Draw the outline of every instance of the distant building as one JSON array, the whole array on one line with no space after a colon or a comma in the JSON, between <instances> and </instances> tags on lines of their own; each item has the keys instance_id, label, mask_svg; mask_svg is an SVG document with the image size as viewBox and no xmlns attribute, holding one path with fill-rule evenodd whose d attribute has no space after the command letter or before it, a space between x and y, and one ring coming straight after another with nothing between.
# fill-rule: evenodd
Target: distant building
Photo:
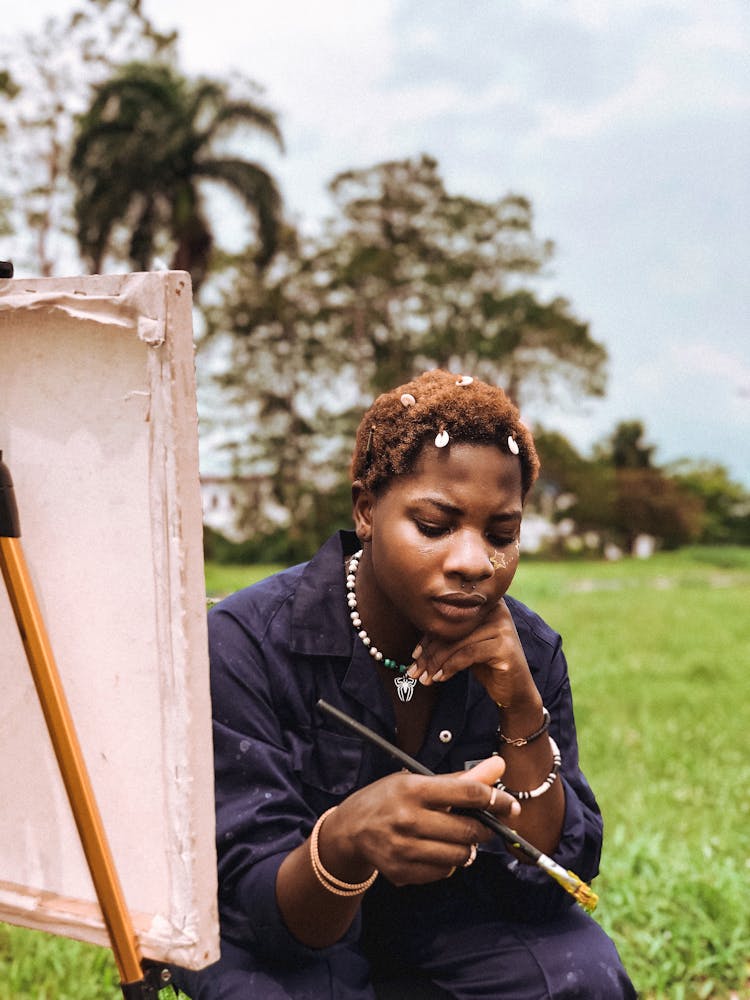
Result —
<instances>
[{"instance_id":1,"label":"distant building","mask_svg":"<svg viewBox=\"0 0 750 1000\"><path fill-rule=\"evenodd\" d=\"M235 477L215 475L202 475L200 482L204 525L219 533L232 542L242 542L253 534L253 511L257 511L265 524L272 523L283 525L287 519L287 512L272 499L269 479L262 477Z\"/></svg>"},{"instance_id":2,"label":"distant building","mask_svg":"<svg viewBox=\"0 0 750 1000\"><path fill-rule=\"evenodd\" d=\"M555 541L557 534L555 527L548 518L541 514L529 511L523 517L521 531L521 550L530 553L537 553L545 549Z\"/></svg>"},{"instance_id":3,"label":"distant building","mask_svg":"<svg viewBox=\"0 0 750 1000\"><path fill-rule=\"evenodd\" d=\"M204 524L233 542L241 541L245 536L240 527L241 516L246 507L248 492L248 484L246 480L217 476L202 476L200 482Z\"/></svg>"}]
</instances>

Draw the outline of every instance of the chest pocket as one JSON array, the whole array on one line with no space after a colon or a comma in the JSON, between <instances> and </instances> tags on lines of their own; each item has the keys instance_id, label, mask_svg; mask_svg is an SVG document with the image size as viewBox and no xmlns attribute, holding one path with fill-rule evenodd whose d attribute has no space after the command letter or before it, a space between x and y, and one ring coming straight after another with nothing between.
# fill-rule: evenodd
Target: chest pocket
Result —
<instances>
[{"instance_id":1,"label":"chest pocket","mask_svg":"<svg viewBox=\"0 0 750 1000\"><path fill-rule=\"evenodd\" d=\"M303 785L314 791L338 798L344 797L359 787L363 755L363 745L361 740L321 729L314 732L312 740L304 745L298 745L298 752L295 756L295 767Z\"/></svg>"}]
</instances>

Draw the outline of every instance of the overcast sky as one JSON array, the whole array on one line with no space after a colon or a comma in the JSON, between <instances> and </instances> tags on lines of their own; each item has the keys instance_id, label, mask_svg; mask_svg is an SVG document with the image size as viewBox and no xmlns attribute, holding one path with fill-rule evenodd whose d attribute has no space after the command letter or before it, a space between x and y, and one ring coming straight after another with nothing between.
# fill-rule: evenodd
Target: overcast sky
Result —
<instances>
[{"instance_id":1,"label":"overcast sky","mask_svg":"<svg viewBox=\"0 0 750 1000\"><path fill-rule=\"evenodd\" d=\"M278 111L287 146L283 158L261 142L253 151L280 179L290 215L309 228L330 209L324 185L338 170L426 152L438 158L448 190L490 200L513 190L529 196L535 208L538 234L555 240L557 251L544 293L565 295L611 354L607 399L562 411L528 414L560 429L584 450L622 419L642 418L660 463L686 456L722 462L737 479L750 486L750 46L750 4L745 0L340 0L210 1L143 0L143 8L159 27L179 29L182 69L223 76L239 69L265 87L265 100ZM67 0L26 0L3 10L2 35L40 27L46 15L71 8Z\"/></svg>"}]
</instances>

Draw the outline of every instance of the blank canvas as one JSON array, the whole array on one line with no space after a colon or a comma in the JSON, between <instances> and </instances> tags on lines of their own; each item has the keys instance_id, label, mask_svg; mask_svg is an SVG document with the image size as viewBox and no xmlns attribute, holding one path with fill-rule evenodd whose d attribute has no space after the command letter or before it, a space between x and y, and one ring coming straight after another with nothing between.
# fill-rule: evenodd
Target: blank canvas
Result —
<instances>
[{"instance_id":1,"label":"blank canvas","mask_svg":"<svg viewBox=\"0 0 750 1000\"><path fill-rule=\"evenodd\" d=\"M212 759L190 282L183 272L0 281L0 449L13 478L22 532L21 541L143 956L199 968L218 958ZM11 608L0 581L0 920L105 944L108 940Z\"/></svg>"}]
</instances>

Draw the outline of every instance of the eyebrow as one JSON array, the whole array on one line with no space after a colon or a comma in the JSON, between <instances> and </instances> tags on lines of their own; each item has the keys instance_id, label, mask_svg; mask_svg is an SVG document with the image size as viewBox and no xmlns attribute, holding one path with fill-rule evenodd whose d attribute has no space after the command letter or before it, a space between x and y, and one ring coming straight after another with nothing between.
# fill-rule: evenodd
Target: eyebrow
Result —
<instances>
[{"instance_id":1,"label":"eyebrow","mask_svg":"<svg viewBox=\"0 0 750 1000\"><path fill-rule=\"evenodd\" d=\"M436 507L441 512L448 515L460 515L464 513L463 508L459 507L444 500L428 496L414 498L413 505L426 504ZM490 520L494 521L509 522L517 522L522 520L522 509L515 509L511 511L500 513L494 513L490 515Z\"/></svg>"}]
</instances>

